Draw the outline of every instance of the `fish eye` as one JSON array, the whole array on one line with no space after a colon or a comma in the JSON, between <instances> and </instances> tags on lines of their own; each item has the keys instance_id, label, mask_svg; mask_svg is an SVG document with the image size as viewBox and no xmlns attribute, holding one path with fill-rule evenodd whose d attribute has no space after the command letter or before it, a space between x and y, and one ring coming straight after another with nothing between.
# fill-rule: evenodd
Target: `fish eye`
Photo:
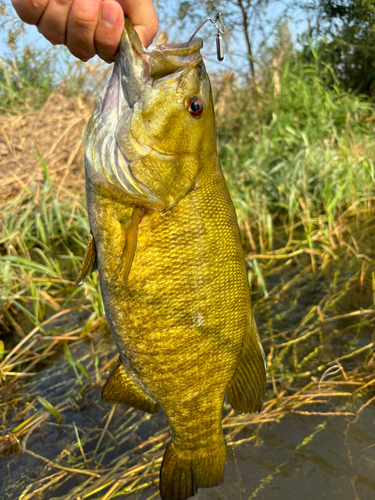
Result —
<instances>
[{"instance_id":1,"label":"fish eye","mask_svg":"<svg viewBox=\"0 0 375 500\"><path fill-rule=\"evenodd\" d=\"M197 97L195 96L188 99L186 104L187 110L191 117L198 118L202 116L204 112L204 106L203 102Z\"/></svg>"}]
</instances>

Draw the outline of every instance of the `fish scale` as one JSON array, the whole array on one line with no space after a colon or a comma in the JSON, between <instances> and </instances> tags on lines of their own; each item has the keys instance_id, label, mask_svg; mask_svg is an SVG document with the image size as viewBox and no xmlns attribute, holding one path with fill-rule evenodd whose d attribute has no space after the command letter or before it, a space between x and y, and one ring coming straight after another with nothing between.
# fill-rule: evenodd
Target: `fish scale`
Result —
<instances>
[{"instance_id":1,"label":"fish scale","mask_svg":"<svg viewBox=\"0 0 375 500\"><path fill-rule=\"evenodd\" d=\"M97 267L107 320L120 354L118 364L104 386L102 396L104 400L116 404L127 404L151 413L163 408L171 428L171 442L164 455L160 479L160 492L163 500L185 500L195 494L198 488L216 485L222 480L226 453L226 448L221 422L224 397L237 412L260 411L265 389L265 369L264 356L252 313L246 269L235 212L217 159L215 126L210 84L199 53L202 43L192 42L175 48L158 46L156 58L151 66L160 79L151 80L143 66L147 57L152 61L153 54L143 49L130 23L127 19L112 79L90 121L85 136L86 197L91 231L91 237L79 278L80 282ZM119 163L143 193L142 198L128 185L109 175L111 158L105 152L109 139L119 153L127 151ZM189 107L191 100L204 108L204 113L195 115ZM123 88L120 107L111 89ZM137 158L128 164L127 155Z\"/></svg>"}]
</instances>

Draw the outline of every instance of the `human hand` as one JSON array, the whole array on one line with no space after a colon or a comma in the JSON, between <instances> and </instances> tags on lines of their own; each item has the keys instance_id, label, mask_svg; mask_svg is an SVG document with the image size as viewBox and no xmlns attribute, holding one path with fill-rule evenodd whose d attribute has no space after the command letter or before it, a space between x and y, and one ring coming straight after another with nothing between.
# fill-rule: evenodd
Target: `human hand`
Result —
<instances>
[{"instance_id":1,"label":"human hand","mask_svg":"<svg viewBox=\"0 0 375 500\"><path fill-rule=\"evenodd\" d=\"M152 41L158 29L158 21L152 0L12 0L12 4L21 20L28 24L36 25L40 33L54 45L65 44L73 55L85 62L96 54L108 62L114 61L116 53L124 26L124 14L128 16L139 36L144 46L148 46Z\"/></svg>"}]
</instances>

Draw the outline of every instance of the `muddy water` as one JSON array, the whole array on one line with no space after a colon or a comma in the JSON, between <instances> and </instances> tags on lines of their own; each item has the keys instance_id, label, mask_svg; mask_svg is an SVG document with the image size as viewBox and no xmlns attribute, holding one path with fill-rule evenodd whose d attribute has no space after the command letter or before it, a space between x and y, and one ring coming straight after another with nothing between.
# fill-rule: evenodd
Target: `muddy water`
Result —
<instances>
[{"instance_id":1,"label":"muddy water","mask_svg":"<svg viewBox=\"0 0 375 500\"><path fill-rule=\"evenodd\" d=\"M228 454L224 482L215 488L198 491L197 500L315 500L320 497L335 500L373 500L375 496L375 404L371 403L356 419L349 416L287 415L277 423L264 424L257 432L256 438L228 449ZM99 367L106 366L116 353L109 333L99 333L92 342L79 341L69 347L73 358L80 361L89 375L89 384L82 374L79 381L63 350L42 367L38 374L1 393L0 402L13 400L8 407L0 406L0 431L2 435L12 430L29 416L42 409L36 397L41 396L63 410L64 422L59 424L51 417L23 438L23 445L35 455L24 452L0 458L0 500L21 500L28 494L30 485L41 478L51 476L55 471L34 454L72 468L82 459L77 446L75 425L84 444L84 452L90 461L107 420L111 405L101 402L95 359ZM272 336L281 332L281 339L287 338L287 332L296 328L313 305L322 304L327 295L341 294L348 282L348 290L327 309L332 317L362 308L373 308L371 277L374 265L355 261L343 260L313 274L308 268L306 260L302 259L280 270L269 271L265 279L271 296L266 300L258 293L254 294L254 309L267 353L273 342ZM151 417L123 406L117 406L95 458L99 468L111 467L116 459L129 450L132 454L129 464L141 462L141 451L131 451L151 437L166 431L167 421L161 412ZM372 341L374 328L371 316L358 325L358 318L337 319L322 331L324 345L317 359L305 363L303 370L312 370L320 363L326 363L348 351L360 348ZM75 474L67 474L62 479L43 491L41 482L31 498L36 500L65 499L76 499L75 489L88 477ZM73 329L85 322L88 312L72 314L66 324L53 324L54 331ZM154 485L146 489L116 497L142 500L160 498ZM336 400L330 405L310 405L309 411L332 412L342 405L342 411L349 411L344 400ZM312 336L295 354L300 360L303 356L303 349L314 349L319 342ZM343 363L345 370L353 370L364 361L364 357L355 357ZM236 437L237 441L245 440L254 435L255 427L243 429ZM293 286L283 291L283 286L299 275ZM284 361L286 370L291 369L291 355ZM20 414L26 403L31 407L25 415ZM102 498L104 493L87 497L94 499ZM366 396L368 400L375 394L370 390ZM366 275L364 279L359 278L361 269ZM268 384L267 390L272 393L272 384ZM277 286L277 295L271 292Z\"/></svg>"},{"instance_id":2,"label":"muddy water","mask_svg":"<svg viewBox=\"0 0 375 500\"><path fill-rule=\"evenodd\" d=\"M199 492L197 499L202 500L210 499L223 500L237 499L282 500L316 500L320 498L347 500L373 500L375 496L375 407L367 409L356 423L349 426L344 418L334 417L327 423L323 430L319 429L325 418L293 416L287 417L278 424L265 426L259 433L261 440L257 445L241 445L235 448L234 456L229 454L225 480L223 484L209 492ZM304 438L317 432L309 443L298 449Z\"/></svg>"}]
</instances>

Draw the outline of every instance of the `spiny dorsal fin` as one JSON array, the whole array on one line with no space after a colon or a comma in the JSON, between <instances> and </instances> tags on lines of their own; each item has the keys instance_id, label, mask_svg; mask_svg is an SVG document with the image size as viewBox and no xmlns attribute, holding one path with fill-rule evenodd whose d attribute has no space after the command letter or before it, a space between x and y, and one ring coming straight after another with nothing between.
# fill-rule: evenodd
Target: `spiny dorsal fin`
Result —
<instances>
[{"instance_id":1,"label":"spiny dorsal fin","mask_svg":"<svg viewBox=\"0 0 375 500\"><path fill-rule=\"evenodd\" d=\"M90 274L97 270L97 255L96 250L95 241L91 233L90 234L83 261L82 267L76 280L76 285L81 285Z\"/></svg>"},{"instance_id":2,"label":"spiny dorsal fin","mask_svg":"<svg viewBox=\"0 0 375 500\"><path fill-rule=\"evenodd\" d=\"M124 247L120 262L116 273L117 277L125 284L126 284L130 272L136 249L138 232L138 226L144 215L144 212L141 208L137 207L134 211L130 220L127 224L123 224L122 228L124 239Z\"/></svg>"},{"instance_id":3,"label":"spiny dorsal fin","mask_svg":"<svg viewBox=\"0 0 375 500\"><path fill-rule=\"evenodd\" d=\"M159 408L159 404L150 398L125 368L120 357L116 366L116 367L107 380L102 391L102 397L103 401L115 404L124 404L151 413L156 413Z\"/></svg>"}]
</instances>

